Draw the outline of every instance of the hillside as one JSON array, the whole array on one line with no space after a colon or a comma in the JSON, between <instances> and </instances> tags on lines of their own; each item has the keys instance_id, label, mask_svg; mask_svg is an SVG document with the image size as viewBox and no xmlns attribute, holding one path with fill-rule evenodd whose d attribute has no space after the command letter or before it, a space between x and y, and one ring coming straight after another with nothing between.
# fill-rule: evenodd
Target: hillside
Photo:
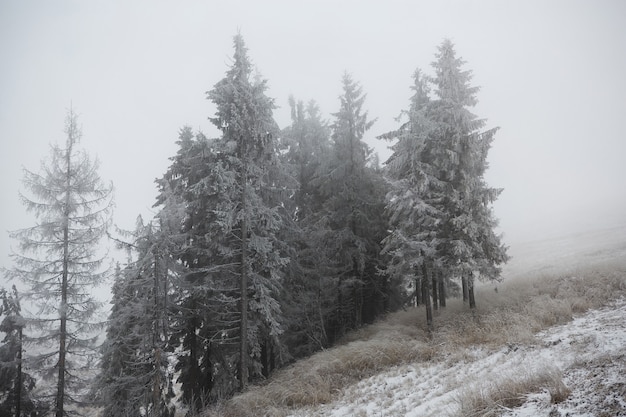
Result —
<instances>
[{"instance_id":1,"label":"hillside","mask_svg":"<svg viewBox=\"0 0 626 417\"><path fill-rule=\"evenodd\" d=\"M479 416L626 416L626 233L626 226L512 247L514 258L505 272L505 282L498 284L496 293L493 284L484 285L477 291L478 309L472 313L459 300L452 300L446 309L437 313L432 338L427 335L423 309L417 308L389 315L386 319L349 335L339 346L319 353L278 372L264 384L207 411L207 416Z\"/></svg>"},{"instance_id":2,"label":"hillside","mask_svg":"<svg viewBox=\"0 0 626 417\"><path fill-rule=\"evenodd\" d=\"M534 341L526 343L511 343L499 348L476 346L468 348L462 357L454 355L425 363L415 363L396 367L347 387L335 401L320 408L296 411L290 416L415 416L473 416L496 415L523 417L540 416L626 416L626 377L624 373L626 362L626 300L622 299L607 307L587 313L566 324L552 327L537 334Z\"/></svg>"}]
</instances>

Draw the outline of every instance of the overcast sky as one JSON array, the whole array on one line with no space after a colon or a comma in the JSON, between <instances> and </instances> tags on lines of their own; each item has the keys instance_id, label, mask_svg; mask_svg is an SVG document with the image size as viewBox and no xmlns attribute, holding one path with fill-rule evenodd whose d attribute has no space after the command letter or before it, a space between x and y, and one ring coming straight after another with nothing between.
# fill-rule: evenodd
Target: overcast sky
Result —
<instances>
[{"instance_id":1,"label":"overcast sky","mask_svg":"<svg viewBox=\"0 0 626 417\"><path fill-rule=\"evenodd\" d=\"M268 95L276 99L275 118L282 128L289 123L288 95L304 100L316 99L327 118L338 109L342 72L349 71L368 95L365 106L378 121L368 133L368 141L385 159L388 145L373 138L396 127L394 119L408 104L412 74L418 66L430 74L436 46L449 37L474 74L473 83L481 87L474 113L487 120L488 127L501 126L489 156L488 183L505 189L494 208L507 244L626 223L626 105L626 2L620 0L456 1L72 1L0 0L0 250L0 265L9 266L10 241L5 231L33 225L33 217L25 213L18 199L23 167L37 171L41 159L49 156L49 144L64 142L63 123L70 104L79 113L83 131L82 145L101 160L101 178L115 183L116 224L130 229L139 213L149 218L156 193L154 179L163 174L176 150L177 131L187 124L212 136L216 134L207 119L215 111L204 93L223 77L232 56L232 36L240 29L254 64L269 83Z\"/></svg>"}]
</instances>

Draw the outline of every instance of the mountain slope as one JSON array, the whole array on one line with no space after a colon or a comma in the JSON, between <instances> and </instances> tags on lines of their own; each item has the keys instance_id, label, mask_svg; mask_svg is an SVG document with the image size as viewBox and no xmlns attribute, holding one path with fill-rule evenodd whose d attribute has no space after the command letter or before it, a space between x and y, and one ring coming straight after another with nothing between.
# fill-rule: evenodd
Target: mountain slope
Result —
<instances>
[{"instance_id":1,"label":"mountain slope","mask_svg":"<svg viewBox=\"0 0 626 417\"><path fill-rule=\"evenodd\" d=\"M399 366L364 380L345 389L336 401L318 408L293 412L292 416L330 416L334 417L353 416L471 416L498 415L522 417L567 415L572 416L600 415L613 416L626 415L626 299L622 299L607 307L589 312L566 324L552 327L537 334L536 341L529 344L511 344L498 349L478 347L468 349L463 358L451 356L440 361Z\"/></svg>"},{"instance_id":2,"label":"mountain slope","mask_svg":"<svg viewBox=\"0 0 626 417\"><path fill-rule=\"evenodd\" d=\"M508 278L494 290L494 285L483 285L477 289L478 308L472 312L459 300L450 300L448 307L435 315L435 332L428 337L423 308L415 308L389 315L386 319L349 335L338 345L277 372L266 382L206 411L207 416L430 416L462 415L555 416L569 412L571 416L600 415L606 407L609 416L620 415L626 381L618 375L625 375L624 344L626 281L626 228L622 227L593 233L594 245L589 234L525 246L512 264L520 267L505 270ZM604 383L616 377L610 389Z\"/></svg>"}]
</instances>

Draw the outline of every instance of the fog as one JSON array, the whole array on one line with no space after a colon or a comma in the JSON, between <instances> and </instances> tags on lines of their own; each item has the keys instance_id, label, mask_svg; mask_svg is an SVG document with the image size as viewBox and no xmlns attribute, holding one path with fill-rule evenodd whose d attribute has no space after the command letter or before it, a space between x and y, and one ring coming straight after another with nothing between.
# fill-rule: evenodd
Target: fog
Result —
<instances>
[{"instance_id":1,"label":"fog","mask_svg":"<svg viewBox=\"0 0 626 417\"><path fill-rule=\"evenodd\" d=\"M131 229L138 213L150 218L156 192L153 179L163 174L176 150L177 130L187 124L211 136L216 134L207 119L215 111L204 93L223 77L232 55L232 35L242 32L252 60L269 84L268 95L276 99L275 117L281 128L289 124L288 95L307 101L314 98L327 118L338 109L342 72L349 71L368 95L364 106L377 121L367 139L383 160L389 155L388 144L374 138L398 126L394 120L408 104L412 74L418 66L429 74L436 49L444 38L450 38L474 75L473 84L481 87L474 113L487 120L487 127L501 126L489 156L488 184L505 189L494 206L507 245L586 230L607 228L626 223L626 142L624 132L626 83L626 4L622 1L340 1L243 1L221 2L193 1L30 1L0 2L0 195L0 266L9 267L10 240L5 232L34 224L19 202L23 166L36 172L40 160L49 154L48 144L64 142L63 125L66 111L71 105L80 115L84 147L100 160L102 179L115 183L115 224Z\"/></svg>"}]
</instances>

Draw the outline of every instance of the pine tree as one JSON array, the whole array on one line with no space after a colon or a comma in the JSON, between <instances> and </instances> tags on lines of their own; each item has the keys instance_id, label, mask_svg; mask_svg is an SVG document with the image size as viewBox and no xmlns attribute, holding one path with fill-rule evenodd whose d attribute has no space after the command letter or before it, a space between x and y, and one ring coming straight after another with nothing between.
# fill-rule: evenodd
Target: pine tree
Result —
<instances>
[{"instance_id":1,"label":"pine tree","mask_svg":"<svg viewBox=\"0 0 626 417\"><path fill-rule=\"evenodd\" d=\"M23 356L23 330L27 322L22 316L19 295L14 285L10 294L4 289L0 289L0 332L5 334L0 345L0 417L29 415L44 411L42 405L37 405L32 398L32 392L35 387L35 379L29 374L24 371L22 356Z\"/></svg>"},{"instance_id":2,"label":"pine tree","mask_svg":"<svg viewBox=\"0 0 626 417\"><path fill-rule=\"evenodd\" d=\"M100 269L105 259L98 254L100 240L107 230L111 209L112 187L103 184L97 173L97 164L91 161L85 151L80 150L78 146L81 135L76 114L70 110L66 120L66 142L64 147L53 146L50 160L43 163L40 175L25 169L24 184L31 193L31 197L22 195L22 200L28 210L34 213L39 221L35 226L11 233L12 237L18 240L20 252L12 255L16 266L11 272L12 276L21 279L29 288L26 296L38 307L37 316L29 321L38 327L40 333L34 340L40 344L42 353L34 358L34 363L49 374L56 372L56 393L54 397L54 412L57 417L64 417L66 404L76 402L71 394L77 386L78 377L74 369L80 364L73 360L82 358L93 347L97 325L93 320L100 304L90 293L91 288L100 284L107 274Z\"/></svg>"},{"instance_id":3,"label":"pine tree","mask_svg":"<svg viewBox=\"0 0 626 417\"><path fill-rule=\"evenodd\" d=\"M505 247L494 230L497 224L490 205L495 201L502 190L488 187L484 179L484 173L487 168L487 155L497 128L481 131L486 121L478 118L468 109L476 105L478 88L470 85L472 71L462 70L464 61L457 57L453 45L448 39L439 46L433 66L435 73L434 82L437 99L432 102L431 118L436 124L436 143L435 162L441 173L439 180L446 182L446 192L440 208L446 213L441 228L444 236L440 244L441 261L449 273L461 277L467 284L471 308L476 307L473 295L473 282L476 272L484 279L498 279L501 265L508 259Z\"/></svg>"}]
</instances>

